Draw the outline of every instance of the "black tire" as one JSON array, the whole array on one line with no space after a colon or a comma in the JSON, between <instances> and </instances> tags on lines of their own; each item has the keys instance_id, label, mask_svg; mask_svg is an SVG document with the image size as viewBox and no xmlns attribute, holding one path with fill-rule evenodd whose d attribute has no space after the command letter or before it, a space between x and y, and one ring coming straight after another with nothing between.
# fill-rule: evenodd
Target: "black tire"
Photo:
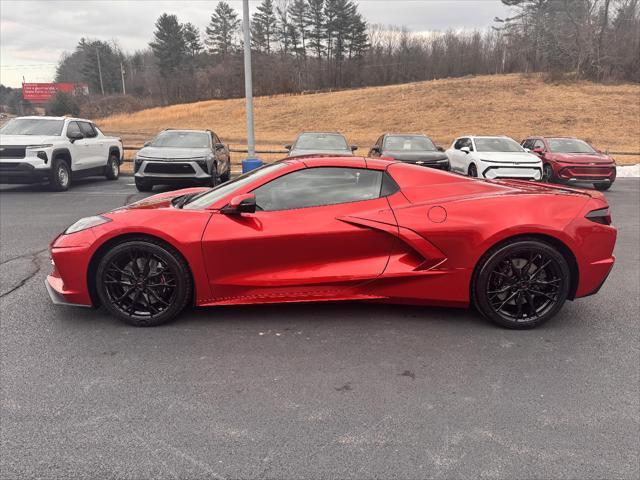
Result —
<instances>
[{"instance_id":1,"label":"black tire","mask_svg":"<svg viewBox=\"0 0 640 480\"><path fill-rule=\"evenodd\" d=\"M468 176L477 178L478 177L477 166L476 168L475 164L471 164L468 168Z\"/></svg>"},{"instance_id":2,"label":"black tire","mask_svg":"<svg viewBox=\"0 0 640 480\"><path fill-rule=\"evenodd\" d=\"M101 258L96 271L96 289L102 305L113 315L128 324L140 327L148 327L161 325L175 318L185 307L192 297L193 287L189 268L186 262L176 250L160 241L149 239L134 239L119 244L112 248Z\"/></svg>"},{"instance_id":3,"label":"black tire","mask_svg":"<svg viewBox=\"0 0 640 480\"><path fill-rule=\"evenodd\" d=\"M216 186L220 183L217 171L217 167L214 163L211 168L210 178L205 181L205 186L211 187L215 187Z\"/></svg>"},{"instance_id":4,"label":"black tire","mask_svg":"<svg viewBox=\"0 0 640 480\"><path fill-rule=\"evenodd\" d=\"M222 183L226 182L230 180L230 170L224 174L219 176L220 180L220 183Z\"/></svg>"},{"instance_id":5,"label":"black tire","mask_svg":"<svg viewBox=\"0 0 640 480\"><path fill-rule=\"evenodd\" d=\"M609 190L612 185L612 183L595 183L594 186L595 189L599 191L605 191Z\"/></svg>"},{"instance_id":6,"label":"black tire","mask_svg":"<svg viewBox=\"0 0 640 480\"><path fill-rule=\"evenodd\" d=\"M560 309L568 297L571 280L570 270L567 261L559 251L548 243L535 239L517 239L498 245L485 254L478 263L472 282L472 301L483 316L504 327L514 329L529 329L540 325L552 318Z\"/></svg>"},{"instance_id":7,"label":"black tire","mask_svg":"<svg viewBox=\"0 0 640 480\"><path fill-rule=\"evenodd\" d=\"M110 154L107 164L105 168L105 177L109 180L115 180L119 179L120 167L119 157L114 154Z\"/></svg>"},{"instance_id":8,"label":"black tire","mask_svg":"<svg viewBox=\"0 0 640 480\"><path fill-rule=\"evenodd\" d=\"M541 182L548 183L555 183L556 181L553 169L550 164L544 164L543 167Z\"/></svg>"},{"instance_id":9,"label":"black tire","mask_svg":"<svg viewBox=\"0 0 640 480\"><path fill-rule=\"evenodd\" d=\"M153 184L141 179L135 178L135 185L138 191L143 192L148 192L152 191L153 187Z\"/></svg>"},{"instance_id":10,"label":"black tire","mask_svg":"<svg viewBox=\"0 0 640 480\"><path fill-rule=\"evenodd\" d=\"M71 183L71 171L69 165L65 159L54 159L50 179L50 186L51 190L60 192L61 191L67 191Z\"/></svg>"}]
</instances>

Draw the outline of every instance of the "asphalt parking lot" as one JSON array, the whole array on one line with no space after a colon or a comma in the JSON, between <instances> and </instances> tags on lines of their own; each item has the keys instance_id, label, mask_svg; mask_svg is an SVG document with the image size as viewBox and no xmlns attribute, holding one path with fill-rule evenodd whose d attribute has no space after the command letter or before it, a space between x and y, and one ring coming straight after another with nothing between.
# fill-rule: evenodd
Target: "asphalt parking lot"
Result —
<instances>
[{"instance_id":1,"label":"asphalt parking lot","mask_svg":"<svg viewBox=\"0 0 640 480\"><path fill-rule=\"evenodd\" d=\"M489 324L470 311L364 304L335 304L193 309L166 327L136 330L108 316L104 311L52 306L42 282L50 267L46 250L50 239L78 218L108 210L139 198L130 176L114 182L86 181L61 194L34 187L0 186L0 268L1 426L0 471L2 478L178 478L182 479L269 478L639 478L640 418L639 252L640 236L640 179L620 179L607 194L619 232L616 267L599 295L567 304L553 321L534 331L508 331Z\"/></svg>"}]
</instances>

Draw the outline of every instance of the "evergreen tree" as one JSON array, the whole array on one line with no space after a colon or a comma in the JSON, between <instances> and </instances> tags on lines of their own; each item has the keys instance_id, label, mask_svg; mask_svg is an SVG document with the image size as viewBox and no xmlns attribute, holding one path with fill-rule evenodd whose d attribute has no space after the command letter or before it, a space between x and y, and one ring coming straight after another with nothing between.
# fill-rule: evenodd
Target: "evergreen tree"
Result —
<instances>
[{"instance_id":1,"label":"evergreen tree","mask_svg":"<svg viewBox=\"0 0 640 480\"><path fill-rule=\"evenodd\" d=\"M366 51L369 47L369 39L367 31L367 24L366 22L360 13L354 12L354 13L350 20L350 27L346 38L348 46L348 59L355 58L360 59L364 57Z\"/></svg>"},{"instance_id":2,"label":"evergreen tree","mask_svg":"<svg viewBox=\"0 0 640 480\"><path fill-rule=\"evenodd\" d=\"M324 43L326 36L325 27L324 0L308 0L308 5L305 14L306 23L309 28L309 39L308 46L314 53L319 60L325 50Z\"/></svg>"},{"instance_id":3,"label":"evergreen tree","mask_svg":"<svg viewBox=\"0 0 640 480\"><path fill-rule=\"evenodd\" d=\"M290 4L288 10L290 27L291 31L290 35L292 48L298 56L306 57L306 43L308 22L307 17L307 4L305 0L294 0L292 4Z\"/></svg>"},{"instance_id":4,"label":"evergreen tree","mask_svg":"<svg viewBox=\"0 0 640 480\"><path fill-rule=\"evenodd\" d=\"M295 29L290 22L288 9L286 4L276 6L276 14L277 18L276 29L276 38L280 44L280 48L283 54L288 54L292 47L292 43Z\"/></svg>"},{"instance_id":5,"label":"evergreen tree","mask_svg":"<svg viewBox=\"0 0 640 480\"><path fill-rule=\"evenodd\" d=\"M266 52L267 54L271 52L271 42L275 39L275 35L277 20L274 9L273 0L263 0L261 4L257 7L257 12L253 15L252 24L252 31L254 35L253 43L257 50Z\"/></svg>"},{"instance_id":6,"label":"evergreen tree","mask_svg":"<svg viewBox=\"0 0 640 480\"><path fill-rule=\"evenodd\" d=\"M169 15L165 13L158 18L156 25L156 30L154 33L154 40L149 44L152 50L157 62L161 76L165 78L174 76L179 70L186 52L186 45L182 27L175 15Z\"/></svg>"},{"instance_id":7,"label":"evergreen tree","mask_svg":"<svg viewBox=\"0 0 640 480\"><path fill-rule=\"evenodd\" d=\"M209 48L209 53L220 55L224 57L231 53L236 47L235 36L238 31L240 20L237 13L228 3L222 1L217 4L214 12L211 17L209 25L206 29L206 37L205 42Z\"/></svg>"},{"instance_id":8,"label":"evergreen tree","mask_svg":"<svg viewBox=\"0 0 640 480\"><path fill-rule=\"evenodd\" d=\"M203 49L203 46L200 39L200 32L198 28L194 25L189 22L182 26L184 38L185 41L187 54L193 57L197 56Z\"/></svg>"}]
</instances>

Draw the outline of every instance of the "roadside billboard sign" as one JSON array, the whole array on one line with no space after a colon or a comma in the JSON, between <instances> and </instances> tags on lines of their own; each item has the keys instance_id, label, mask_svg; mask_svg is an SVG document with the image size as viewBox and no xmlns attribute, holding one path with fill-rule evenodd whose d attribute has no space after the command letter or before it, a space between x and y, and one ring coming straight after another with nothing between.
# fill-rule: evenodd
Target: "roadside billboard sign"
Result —
<instances>
[{"instance_id":1,"label":"roadside billboard sign","mask_svg":"<svg viewBox=\"0 0 640 480\"><path fill-rule=\"evenodd\" d=\"M23 99L35 103L46 103L59 91L65 92L74 95L87 95L89 92L87 84L83 83L22 83L22 89Z\"/></svg>"}]
</instances>

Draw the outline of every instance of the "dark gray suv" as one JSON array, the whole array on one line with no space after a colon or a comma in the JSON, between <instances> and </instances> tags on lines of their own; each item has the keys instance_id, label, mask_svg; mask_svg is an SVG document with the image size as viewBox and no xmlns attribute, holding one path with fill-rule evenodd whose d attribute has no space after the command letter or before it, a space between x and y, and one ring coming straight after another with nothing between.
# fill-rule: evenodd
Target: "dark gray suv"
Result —
<instances>
[{"instance_id":1,"label":"dark gray suv","mask_svg":"<svg viewBox=\"0 0 640 480\"><path fill-rule=\"evenodd\" d=\"M169 185L190 183L199 185L214 186L230 179L230 155L228 147L223 143L215 133L209 130L185 130L169 129L161 132L151 141L146 143L144 147L136 154L134 161L135 183L138 191L150 191L154 185Z\"/></svg>"}]
</instances>

